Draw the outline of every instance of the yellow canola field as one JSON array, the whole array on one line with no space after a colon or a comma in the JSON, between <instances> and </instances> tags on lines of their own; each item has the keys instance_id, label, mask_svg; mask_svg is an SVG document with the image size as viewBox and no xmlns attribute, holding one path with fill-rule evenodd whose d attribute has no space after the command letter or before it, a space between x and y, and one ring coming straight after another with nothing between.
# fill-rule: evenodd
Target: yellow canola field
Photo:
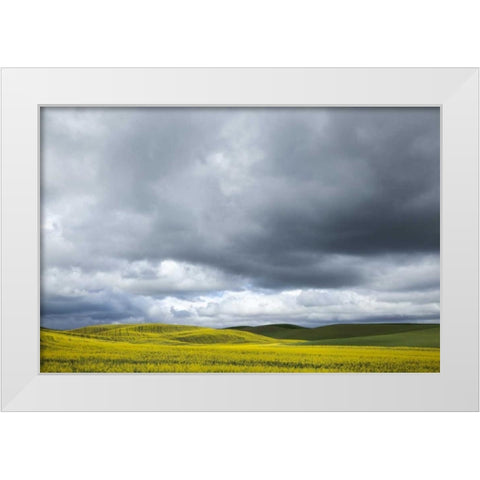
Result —
<instances>
[{"instance_id":1,"label":"yellow canola field","mask_svg":"<svg viewBox=\"0 0 480 480\"><path fill-rule=\"evenodd\" d=\"M245 340L236 333L232 333L232 340L241 343L206 343L188 343L189 332L183 332L182 342L175 343L174 339L155 340L154 336L147 337L143 344L137 336L102 336L102 332L84 335L74 331L65 332L41 330L41 372L113 372L122 373L171 372L323 372L440 372L440 353L438 348L304 345L290 340L277 340L260 336L255 344L248 335Z\"/></svg>"}]
</instances>

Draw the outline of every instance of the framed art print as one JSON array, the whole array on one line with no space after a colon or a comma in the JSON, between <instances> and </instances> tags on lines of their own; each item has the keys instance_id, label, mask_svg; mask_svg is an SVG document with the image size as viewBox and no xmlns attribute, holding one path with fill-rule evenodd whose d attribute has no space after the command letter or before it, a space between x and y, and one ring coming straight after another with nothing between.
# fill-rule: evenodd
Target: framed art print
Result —
<instances>
[{"instance_id":1,"label":"framed art print","mask_svg":"<svg viewBox=\"0 0 480 480\"><path fill-rule=\"evenodd\" d=\"M40 107L40 194L41 222L40 373L164 373L440 372L440 107L47 107Z\"/></svg>"},{"instance_id":2,"label":"framed art print","mask_svg":"<svg viewBox=\"0 0 480 480\"><path fill-rule=\"evenodd\" d=\"M12 410L478 410L478 71L474 69L5 69L2 74L2 409Z\"/></svg>"}]
</instances>

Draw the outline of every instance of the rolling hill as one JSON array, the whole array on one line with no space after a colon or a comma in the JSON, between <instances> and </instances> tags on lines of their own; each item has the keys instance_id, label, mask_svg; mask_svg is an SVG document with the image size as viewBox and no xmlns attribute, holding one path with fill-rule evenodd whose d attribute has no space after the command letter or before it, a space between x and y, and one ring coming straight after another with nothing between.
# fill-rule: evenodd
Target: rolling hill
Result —
<instances>
[{"instance_id":1,"label":"rolling hill","mask_svg":"<svg viewBox=\"0 0 480 480\"><path fill-rule=\"evenodd\" d=\"M285 324L219 329L181 325L151 324L133 324L129 325L101 325L63 331L41 328L40 369L41 373L54 372L145 372L326 372L439 372L439 325L390 324L376 325L336 325L314 328L307 328Z\"/></svg>"},{"instance_id":2,"label":"rolling hill","mask_svg":"<svg viewBox=\"0 0 480 480\"><path fill-rule=\"evenodd\" d=\"M211 328L192 326L161 324L128 324L126 325L106 325L85 327L77 329L64 331L62 333L69 335L108 341L116 341L134 343L175 344L214 344L271 343L272 339L255 333L239 330L219 330Z\"/></svg>"},{"instance_id":3,"label":"rolling hill","mask_svg":"<svg viewBox=\"0 0 480 480\"><path fill-rule=\"evenodd\" d=\"M232 327L233 330L249 332L277 339L302 340L311 344L326 345L372 345L424 347L438 348L440 344L440 326L436 324L390 323L392 324L339 324L310 328L287 324L279 324L265 325L254 327L246 326Z\"/></svg>"}]
</instances>

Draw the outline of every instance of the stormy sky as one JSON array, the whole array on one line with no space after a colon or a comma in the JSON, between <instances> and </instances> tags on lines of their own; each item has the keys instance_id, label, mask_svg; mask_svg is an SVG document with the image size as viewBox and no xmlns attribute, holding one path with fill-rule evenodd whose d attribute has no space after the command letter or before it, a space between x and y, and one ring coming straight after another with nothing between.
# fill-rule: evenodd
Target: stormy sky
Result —
<instances>
[{"instance_id":1,"label":"stormy sky","mask_svg":"<svg viewBox=\"0 0 480 480\"><path fill-rule=\"evenodd\" d=\"M440 117L439 108L46 108L41 110L41 204L42 210L41 325L61 329L104 323L160 322L220 327L272 323L293 323L308 326L339 322L439 322L440 172Z\"/></svg>"}]
</instances>

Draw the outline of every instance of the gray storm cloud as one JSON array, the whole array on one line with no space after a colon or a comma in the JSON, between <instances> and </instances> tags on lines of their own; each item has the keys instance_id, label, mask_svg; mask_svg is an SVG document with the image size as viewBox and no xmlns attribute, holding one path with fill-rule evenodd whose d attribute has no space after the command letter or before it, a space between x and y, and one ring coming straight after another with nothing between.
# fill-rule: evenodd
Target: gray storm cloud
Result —
<instances>
[{"instance_id":1,"label":"gray storm cloud","mask_svg":"<svg viewBox=\"0 0 480 480\"><path fill-rule=\"evenodd\" d=\"M338 321L434 321L439 319L440 167L440 114L438 108L41 108L42 297L42 325L66 329L93 323L151 321L220 326L281 321L310 325Z\"/></svg>"}]
</instances>

